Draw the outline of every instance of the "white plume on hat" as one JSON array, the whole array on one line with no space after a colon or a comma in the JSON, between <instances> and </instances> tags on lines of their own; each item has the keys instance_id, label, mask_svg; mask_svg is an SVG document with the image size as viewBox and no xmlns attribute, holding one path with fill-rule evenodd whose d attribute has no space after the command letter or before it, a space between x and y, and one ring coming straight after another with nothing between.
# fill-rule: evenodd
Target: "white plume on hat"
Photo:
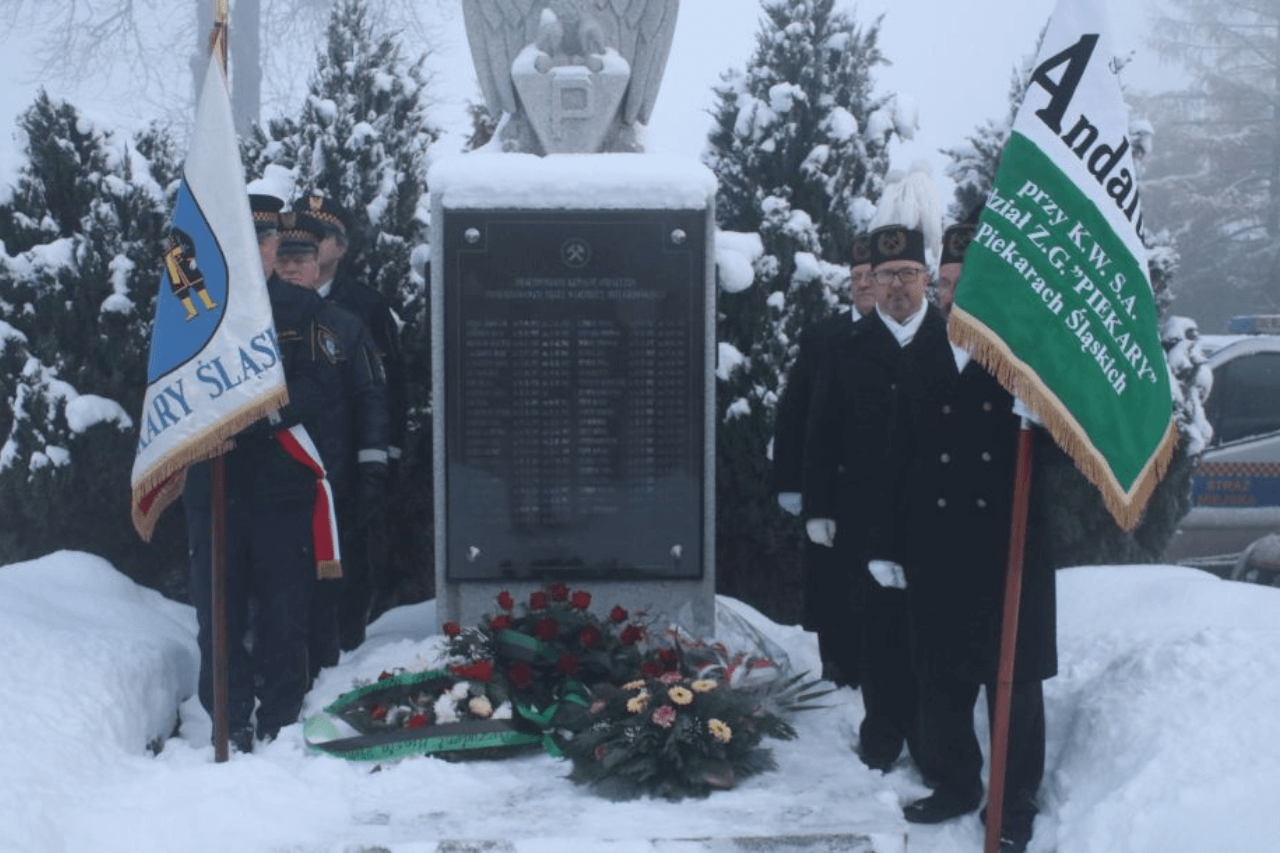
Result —
<instances>
[{"instance_id":1,"label":"white plume on hat","mask_svg":"<svg viewBox=\"0 0 1280 853\"><path fill-rule=\"evenodd\" d=\"M934 184L931 165L925 160L916 160L909 171L892 170L886 174L884 189L869 227L873 230L882 226L895 225L922 232L925 250L932 264L936 264L940 256L943 214L943 209Z\"/></svg>"}]
</instances>

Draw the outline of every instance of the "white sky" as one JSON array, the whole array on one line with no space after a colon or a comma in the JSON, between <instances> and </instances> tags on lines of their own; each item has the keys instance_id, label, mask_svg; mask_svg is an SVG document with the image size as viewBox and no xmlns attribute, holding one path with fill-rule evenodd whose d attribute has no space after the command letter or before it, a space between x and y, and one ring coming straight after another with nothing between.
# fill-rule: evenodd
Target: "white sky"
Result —
<instances>
[{"instance_id":1,"label":"white sky","mask_svg":"<svg viewBox=\"0 0 1280 853\"><path fill-rule=\"evenodd\" d=\"M860 694L845 687L827 698L828 708L794 716L798 740L766 740L780 766L702 801L615 803L570 784L567 765L540 752L499 762L408 759L381 767L307 753L300 723L284 728L278 740L220 766L213 763L209 718L192 697L197 662L194 610L136 586L98 557L63 551L36 561L0 567L0 848L6 853L263 853L384 849L400 853L436 851L441 840L510 840L513 853L653 851L646 839L668 839L661 848L695 853L724 847L690 841L795 832L880 832L879 853L925 853L970 853L982 849L982 827L973 815L932 827L905 824L899 805L927 793L911 763L903 759L886 775L865 769L852 753L863 710ZM1030 853L1240 853L1275 850L1280 834L1280 743L1272 726L1280 696L1280 589L1219 580L1205 572L1172 566L1113 566L1067 569L1058 573L1060 675L1046 683L1047 771ZM391 610L370 627L367 642L322 674L303 705L306 716L385 669L436 667L444 638L436 634L433 602ZM815 635L770 622L738 602L720 599L784 649L797 672L816 664ZM154 758L144 748L149 739L167 737L179 712L182 726ZM975 711L980 740L986 742L985 709Z\"/></svg>"},{"instance_id":2,"label":"white sky","mask_svg":"<svg viewBox=\"0 0 1280 853\"><path fill-rule=\"evenodd\" d=\"M1034 49L1035 40L1053 8L1054 0L970 0L958 4L939 0L866 0L843 3L865 25L882 13L881 50L894 64L877 71L878 91L894 91L917 105L920 127L916 140L894 151L894 167L907 168L917 158L929 159L942 192L948 192L939 148L955 145L982 120L1005 115L1010 72ZM726 69L743 67L752 54L761 12L758 0L683 0L674 44L647 138L650 152L698 158L705 142L713 99L711 90ZM466 128L462 106L467 98L480 99L459 13L443 16L436 74L447 89L435 92L444 103L438 120ZM1172 70L1160 64L1143 43L1151 12L1160 0L1110 0L1114 43L1119 51L1135 50L1135 60L1126 73L1126 81L1137 89L1149 89L1164 86ZM12 128L12 119L32 102L41 79L25 48L40 33L9 31L3 42L4 83L0 83L0 126ZM51 94L67 98L81 110L121 120L135 114L139 100L122 86L115 91L67 85L45 80ZM0 134L0 176L11 175L14 159L12 133ZM312 64L307 61L297 83L303 87Z\"/></svg>"}]
</instances>

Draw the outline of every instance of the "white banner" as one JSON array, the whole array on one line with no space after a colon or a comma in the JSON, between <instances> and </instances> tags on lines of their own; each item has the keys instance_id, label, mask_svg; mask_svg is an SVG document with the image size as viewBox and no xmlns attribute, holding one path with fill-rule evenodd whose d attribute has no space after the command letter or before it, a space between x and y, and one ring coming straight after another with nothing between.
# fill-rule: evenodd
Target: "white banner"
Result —
<instances>
[{"instance_id":1,"label":"white banner","mask_svg":"<svg viewBox=\"0 0 1280 853\"><path fill-rule=\"evenodd\" d=\"M197 109L195 126L172 219L159 286L148 367L148 387L140 420L140 436L132 474L133 522L141 537L149 539L158 516L180 493L187 465L223 453L231 436L286 402L285 379L246 190L224 72L215 53L210 60Z\"/></svg>"}]
</instances>

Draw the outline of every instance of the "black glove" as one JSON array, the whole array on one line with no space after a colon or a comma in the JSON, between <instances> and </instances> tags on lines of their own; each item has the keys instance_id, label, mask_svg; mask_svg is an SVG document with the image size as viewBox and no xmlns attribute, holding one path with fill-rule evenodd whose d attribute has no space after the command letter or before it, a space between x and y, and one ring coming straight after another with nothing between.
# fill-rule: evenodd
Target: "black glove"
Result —
<instances>
[{"instance_id":1,"label":"black glove","mask_svg":"<svg viewBox=\"0 0 1280 853\"><path fill-rule=\"evenodd\" d=\"M388 470L386 463L376 462L363 462L359 464L358 509L360 525L367 529L380 519L385 508L387 497Z\"/></svg>"}]
</instances>

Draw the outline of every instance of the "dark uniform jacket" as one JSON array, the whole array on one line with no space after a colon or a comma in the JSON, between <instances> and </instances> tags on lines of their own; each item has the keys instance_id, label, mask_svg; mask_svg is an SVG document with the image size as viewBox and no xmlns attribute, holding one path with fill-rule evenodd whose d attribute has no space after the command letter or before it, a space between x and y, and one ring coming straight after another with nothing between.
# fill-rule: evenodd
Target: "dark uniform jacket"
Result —
<instances>
[{"instance_id":1,"label":"dark uniform jacket","mask_svg":"<svg viewBox=\"0 0 1280 853\"><path fill-rule=\"evenodd\" d=\"M915 344L902 348L875 310L854 323L850 333L831 346L820 372L810 408L803 471L803 507L805 517L835 519L837 546L854 570L864 575L867 552L866 533L875 508L892 485L886 455L895 383L903 354Z\"/></svg>"},{"instance_id":2,"label":"dark uniform jacket","mask_svg":"<svg viewBox=\"0 0 1280 853\"><path fill-rule=\"evenodd\" d=\"M773 490L775 494L787 492L802 493L803 475L802 463L806 438L806 425L814 390L820 370L832 346L852 334L854 323L849 310L843 310L833 316L823 319L805 328L800 337L796 359L788 375L787 382L777 407L773 448Z\"/></svg>"},{"instance_id":3,"label":"dark uniform jacket","mask_svg":"<svg viewBox=\"0 0 1280 853\"><path fill-rule=\"evenodd\" d=\"M407 427L407 390L404 357L399 338L399 330L388 300L379 292L363 284L338 278L334 280L326 299L343 307L360 319L368 329L373 347L383 366L389 415L388 448L393 459L398 459L404 447Z\"/></svg>"},{"instance_id":4,"label":"dark uniform jacket","mask_svg":"<svg viewBox=\"0 0 1280 853\"><path fill-rule=\"evenodd\" d=\"M228 500L270 505L282 502L314 502L316 478L307 468L289 456L275 438L275 432L302 423L319 451L335 494L342 494L354 485L357 451L363 449L385 457L387 437L386 390L368 335L359 320L339 306L329 304L312 291L289 284L274 276L267 281L277 338L283 360L289 399L276 425L262 419L235 437L236 446L226 456ZM208 466L205 462L189 469L185 494L188 502L208 506Z\"/></svg>"},{"instance_id":5,"label":"dark uniform jacket","mask_svg":"<svg viewBox=\"0 0 1280 853\"><path fill-rule=\"evenodd\" d=\"M904 355L893 422L890 463L895 472L895 486L875 524L875 555L902 563L906 574L914 662L925 673L945 674L954 679L985 683L995 681L1008 553L1019 420L1012 412L1013 398L980 364L971 360L958 372L943 320L931 311ZM1032 505L1028 521L1015 680L1045 679L1056 674L1056 610L1054 572L1044 545L1043 502Z\"/></svg>"}]
</instances>

